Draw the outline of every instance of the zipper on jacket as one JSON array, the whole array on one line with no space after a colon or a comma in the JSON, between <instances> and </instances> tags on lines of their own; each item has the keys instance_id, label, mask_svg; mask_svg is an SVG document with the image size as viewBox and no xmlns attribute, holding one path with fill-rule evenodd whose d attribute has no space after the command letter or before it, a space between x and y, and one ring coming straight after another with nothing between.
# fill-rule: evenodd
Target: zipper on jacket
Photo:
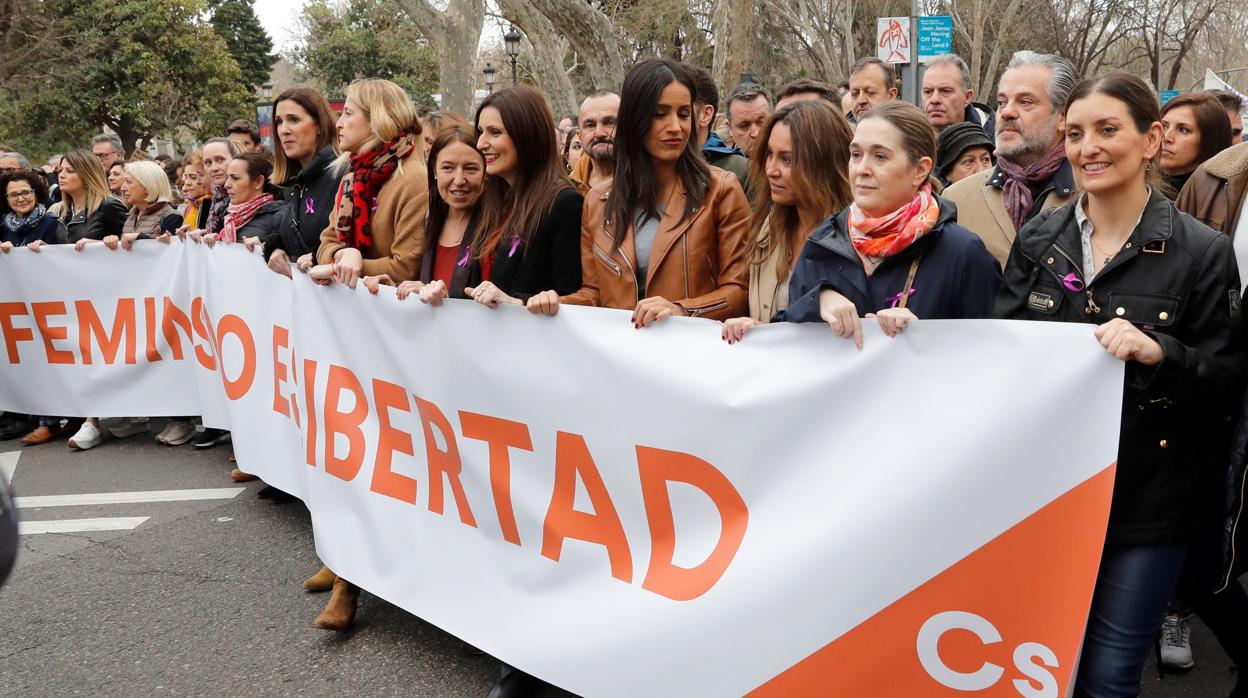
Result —
<instances>
[{"instance_id":1,"label":"zipper on jacket","mask_svg":"<svg viewBox=\"0 0 1248 698\"><path fill-rule=\"evenodd\" d=\"M727 301L720 301L710 305L696 308L687 308L687 311L690 317L698 317L704 314L727 307Z\"/></svg>"},{"instance_id":2,"label":"zipper on jacket","mask_svg":"<svg viewBox=\"0 0 1248 698\"><path fill-rule=\"evenodd\" d=\"M636 273L631 264L628 260L626 255L622 254L621 256L625 265L628 269L635 288L635 302L640 302L641 298L641 282L638 281Z\"/></svg>"},{"instance_id":3,"label":"zipper on jacket","mask_svg":"<svg viewBox=\"0 0 1248 698\"><path fill-rule=\"evenodd\" d=\"M1101 308L1096 303L1090 286L1084 278L1081 269L1081 265L1074 260L1061 246L1055 243L1052 245L1061 255L1069 261L1075 270L1075 274L1083 285L1086 298L1085 314L1091 315L1101 313Z\"/></svg>"},{"instance_id":4,"label":"zipper on jacket","mask_svg":"<svg viewBox=\"0 0 1248 698\"><path fill-rule=\"evenodd\" d=\"M596 257L616 273L617 277L621 277L621 270L619 266L613 262L595 246L593 250Z\"/></svg>"}]
</instances>

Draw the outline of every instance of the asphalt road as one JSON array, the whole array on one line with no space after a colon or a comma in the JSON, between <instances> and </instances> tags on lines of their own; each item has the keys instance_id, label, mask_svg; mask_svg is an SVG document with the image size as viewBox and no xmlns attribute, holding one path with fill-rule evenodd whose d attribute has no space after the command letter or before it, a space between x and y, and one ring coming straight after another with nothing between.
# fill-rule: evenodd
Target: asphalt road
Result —
<instances>
[{"instance_id":1,"label":"asphalt road","mask_svg":"<svg viewBox=\"0 0 1248 698\"><path fill-rule=\"evenodd\" d=\"M254 495L261 483L237 486L228 479L227 447L206 451L161 446L148 434L105 444L89 452L73 453L61 442L24 449L15 441L0 443L0 465L13 462L4 452L20 451L13 482L19 497L105 493L240 488L239 493L215 492L216 499L26 507L21 512L26 525L93 519L145 519L129 530L24 534L16 571L0 594L0 696L305 695L381 695L485 697L497 674L497 663L450 635L367 593L362 594L354 632L337 635L312 626L328 596L303 592L300 582L318 568L307 511L299 503L275 504ZM1144 696L1227 696L1234 679L1230 663L1208 633L1196 623L1193 643L1198 667L1185 674L1160 678L1152 663L1144 675ZM551 689L549 697L568 695Z\"/></svg>"}]
</instances>

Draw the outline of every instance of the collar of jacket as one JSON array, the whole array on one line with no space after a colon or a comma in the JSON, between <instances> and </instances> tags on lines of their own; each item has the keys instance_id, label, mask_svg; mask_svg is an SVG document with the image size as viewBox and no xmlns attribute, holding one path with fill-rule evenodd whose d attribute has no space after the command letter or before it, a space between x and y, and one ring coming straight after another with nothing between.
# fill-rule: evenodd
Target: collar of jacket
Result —
<instances>
[{"instance_id":1,"label":"collar of jacket","mask_svg":"<svg viewBox=\"0 0 1248 698\"><path fill-rule=\"evenodd\" d=\"M745 155L738 148L727 146L721 138L715 132L709 134L706 144L702 148L702 153L711 153L728 155L732 154Z\"/></svg>"},{"instance_id":2,"label":"collar of jacket","mask_svg":"<svg viewBox=\"0 0 1248 698\"><path fill-rule=\"evenodd\" d=\"M290 180L287 186L301 185L306 186L312 181L319 177L324 169L330 166L337 156L330 144L320 149L306 167L301 167L300 171Z\"/></svg>"},{"instance_id":3,"label":"collar of jacket","mask_svg":"<svg viewBox=\"0 0 1248 698\"><path fill-rule=\"evenodd\" d=\"M983 128L987 116L994 114L994 111L986 104L976 102L972 102L967 104L964 110L964 119L965 121L979 125Z\"/></svg>"},{"instance_id":4,"label":"collar of jacket","mask_svg":"<svg viewBox=\"0 0 1248 698\"><path fill-rule=\"evenodd\" d=\"M1062 164L1049 182L1044 191L1052 190L1060 196L1069 196L1075 191L1076 185L1073 173L1073 168L1068 160L1063 160ZM984 186L991 186L999 190L1003 190L1007 178L998 165L994 167Z\"/></svg>"},{"instance_id":5,"label":"collar of jacket","mask_svg":"<svg viewBox=\"0 0 1248 698\"><path fill-rule=\"evenodd\" d=\"M1018 233L1018 244L1023 255L1035 263L1044 256L1052 245L1058 244L1069 254L1081 254L1082 244L1074 207L1080 205L1079 198L1060 208L1041 212ZM1135 256L1142 248L1151 243L1168 240L1172 237L1175 210L1172 203L1155 187L1147 202L1139 224L1132 232L1125 246L1130 253L1116 255L1107 269ZM1097 281L1103 276L1105 269L1096 275Z\"/></svg>"},{"instance_id":6,"label":"collar of jacket","mask_svg":"<svg viewBox=\"0 0 1248 698\"><path fill-rule=\"evenodd\" d=\"M811 234L810 241L827 249L832 252L852 260L861 264L861 260L853 246L848 231L848 223L849 207L841 212L831 217L822 224ZM897 258L907 258L913 250L921 250L937 237L945 225L957 222L957 209L953 203L937 196L939 208L939 216L931 231L900 254Z\"/></svg>"},{"instance_id":7,"label":"collar of jacket","mask_svg":"<svg viewBox=\"0 0 1248 698\"><path fill-rule=\"evenodd\" d=\"M1248 143L1241 143L1222 151L1206 162L1203 166L1206 173L1217 178L1226 180L1242 176L1248 172Z\"/></svg>"}]
</instances>

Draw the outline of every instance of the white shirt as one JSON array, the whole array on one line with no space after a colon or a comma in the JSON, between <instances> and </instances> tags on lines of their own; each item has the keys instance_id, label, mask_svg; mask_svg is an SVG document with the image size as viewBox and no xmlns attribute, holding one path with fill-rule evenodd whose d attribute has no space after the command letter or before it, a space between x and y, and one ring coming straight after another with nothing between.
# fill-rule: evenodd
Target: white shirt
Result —
<instances>
[{"instance_id":1,"label":"white shirt","mask_svg":"<svg viewBox=\"0 0 1248 698\"><path fill-rule=\"evenodd\" d=\"M1232 233L1233 248L1241 281L1241 292L1248 283L1248 196L1245 197L1241 206L1236 229L1228 232Z\"/></svg>"}]
</instances>

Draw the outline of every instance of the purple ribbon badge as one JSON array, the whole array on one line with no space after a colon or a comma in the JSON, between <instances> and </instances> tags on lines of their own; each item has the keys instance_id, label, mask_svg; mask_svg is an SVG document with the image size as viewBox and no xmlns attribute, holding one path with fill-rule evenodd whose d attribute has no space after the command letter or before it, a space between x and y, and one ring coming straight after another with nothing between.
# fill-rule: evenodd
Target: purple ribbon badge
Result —
<instances>
[{"instance_id":1,"label":"purple ribbon badge","mask_svg":"<svg viewBox=\"0 0 1248 698\"><path fill-rule=\"evenodd\" d=\"M513 238L508 255L509 258L515 255L520 243L520 238L514 236Z\"/></svg>"},{"instance_id":2,"label":"purple ribbon badge","mask_svg":"<svg viewBox=\"0 0 1248 698\"><path fill-rule=\"evenodd\" d=\"M1085 287L1084 283L1073 271L1065 276L1062 281L1064 286L1070 291L1078 293L1084 291Z\"/></svg>"},{"instance_id":3,"label":"purple ribbon badge","mask_svg":"<svg viewBox=\"0 0 1248 698\"><path fill-rule=\"evenodd\" d=\"M305 200L305 207L306 213L310 215L315 214L314 201L312 197L307 197Z\"/></svg>"},{"instance_id":4,"label":"purple ribbon badge","mask_svg":"<svg viewBox=\"0 0 1248 698\"><path fill-rule=\"evenodd\" d=\"M468 262L470 253L469 249L465 249L463 256L457 261L457 266L462 267L466 267Z\"/></svg>"},{"instance_id":5,"label":"purple ribbon badge","mask_svg":"<svg viewBox=\"0 0 1248 698\"><path fill-rule=\"evenodd\" d=\"M370 212L375 213L379 206L379 201L377 197L373 197L370 208Z\"/></svg>"},{"instance_id":6,"label":"purple ribbon badge","mask_svg":"<svg viewBox=\"0 0 1248 698\"><path fill-rule=\"evenodd\" d=\"M900 291L899 293L887 298L890 302L890 308L895 308L899 307L903 295ZM917 289L911 288L907 294L907 298L917 293Z\"/></svg>"}]
</instances>

